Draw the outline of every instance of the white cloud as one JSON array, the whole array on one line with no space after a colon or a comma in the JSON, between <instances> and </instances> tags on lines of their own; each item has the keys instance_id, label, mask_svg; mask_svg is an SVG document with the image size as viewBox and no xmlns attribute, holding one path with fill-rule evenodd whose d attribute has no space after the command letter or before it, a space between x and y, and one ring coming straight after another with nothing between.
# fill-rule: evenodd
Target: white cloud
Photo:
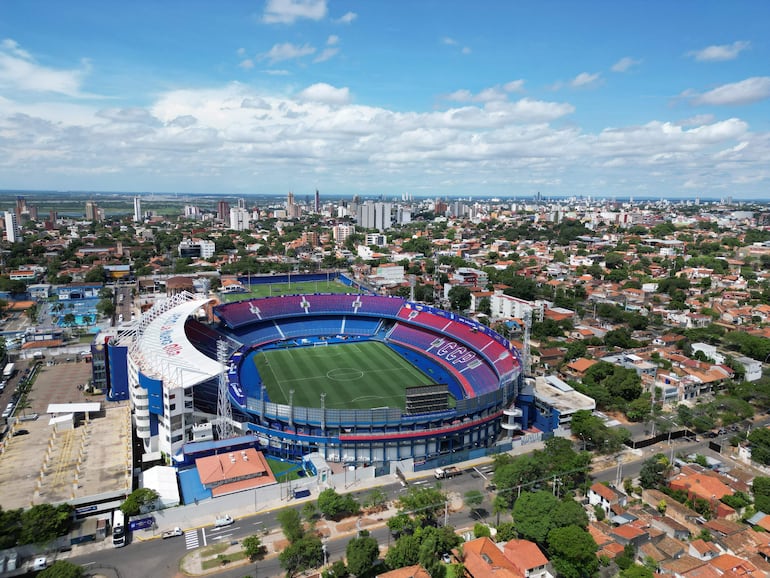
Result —
<instances>
[{"instance_id":1,"label":"white cloud","mask_svg":"<svg viewBox=\"0 0 770 578\"><path fill-rule=\"evenodd\" d=\"M261 57L268 60L272 63L300 58L316 53L316 48L308 44L300 45L296 45L289 42L286 43L276 44L266 53Z\"/></svg>"},{"instance_id":2,"label":"white cloud","mask_svg":"<svg viewBox=\"0 0 770 578\"><path fill-rule=\"evenodd\" d=\"M326 47L312 62L319 63L324 62L329 60L335 56L339 52L339 48L335 47Z\"/></svg>"},{"instance_id":3,"label":"white cloud","mask_svg":"<svg viewBox=\"0 0 770 578\"><path fill-rule=\"evenodd\" d=\"M82 81L88 70L88 66L85 61L82 68L78 70L58 70L40 65L12 39L4 39L0 47L0 85L4 85L6 92L18 91L52 93L73 97L85 98L90 96L81 92Z\"/></svg>"},{"instance_id":4,"label":"white cloud","mask_svg":"<svg viewBox=\"0 0 770 578\"><path fill-rule=\"evenodd\" d=\"M353 12L347 12L341 17L336 20L337 23L345 24L349 24L353 22L357 17L357 14Z\"/></svg>"},{"instance_id":5,"label":"white cloud","mask_svg":"<svg viewBox=\"0 0 770 578\"><path fill-rule=\"evenodd\" d=\"M472 51L472 49L471 48L466 46L467 47L463 47L461 51L464 55L470 54Z\"/></svg>"},{"instance_id":6,"label":"white cloud","mask_svg":"<svg viewBox=\"0 0 770 578\"><path fill-rule=\"evenodd\" d=\"M287 76L291 74L290 71L283 69L269 69L262 71L265 73L269 75L276 76Z\"/></svg>"},{"instance_id":7,"label":"white cloud","mask_svg":"<svg viewBox=\"0 0 770 578\"><path fill-rule=\"evenodd\" d=\"M571 87L576 88L580 88L585 87L596 84L601 78L599 73L592 73L582 72L573 79L569 83Z\"/></svg>"},{"instance_id":8,"label":"white cloud","mask_svg":"<svg viewBox=\"0 0 770 578\"><path fill-rule=\"evenodd\" d=\"M340 39L339 40L339 36L335 35L330 35L327 39L326 43L328 47L329 46L333 46L338 44Z\"/></svg>"},{"instance_id":9,"label":"white cloud","mask_svg":"<svg viewBox=\"0 0 770 578\"><path fill-rule=\"evenodd\" d=\"M450 46L456 45L458 44L456 40L450 37L443 37L441 40L442 43L446 45L452 45Z\"/></svg>"},{"instance_id":10,"label":"white cloud","mask_svg":"<svg viewBox=\"0 0 770 578\"><path fill-rule=\"evenodd\" d=\"M727 61L735 59L743 51L749 48L750 44L748 41L736 41L731 44L721 45L712 45L702 49L688 52L687 55L692 57L697 61L707 62L718 61Z\"/></svg>"},{"instance_id":11,"label":"white cloud","mask_svg":"<svg viewBox=\"0 0 770 578\"><path fill-rule=\"evenodd\" d=\"M263 17L263 21L267 23L277 23L290 24L299 19L321 20L327 15L327 9L326 0L267 0Z\"/></svg>"},{"instance_id":12,"label":"white cloud","mask_svg":"<svg viewBox=\"0 0 770 578\"><path fill-rule=\"evenodd\" d=\"M618 126L595 130L582 129L575 107L568 102L527 98L508 100L525 86L520 79L479 89L456 91L440 111L404 110L353 103L350 88L321 84L271 91L238 83L199 89L179 89L158 94L152 105L108 108L57 102L58 94L40 92L0 96L0 169L7 187L179 191L254 191L255 181L262 191L309 190L318 185L342 193L372 191L388 193L407 190L420 194L522 194L542 186L558 194L684 194L686 182L697 183L701 196L728 188L735 195L760 192L770 186L770 133L753 131L746 119L701 115L683 119L656 119L633 126ZM5 44L1 53L12 56L13 48ZM264 73L283 74L287 71L269 70Z\"/></svg>"},{"instance_id":13,"label":"white cloud","mask_svg":"<svg viewBox=\"0 0 770 578\"><path fill-rule=\"evenodd\" d=\"M518 80L511 81L503 85L503 90L506 92L524 92L524 85L525 81L522 79L516 79Z\"/></svg>"},{"instance_id":14,"label":"white cloud","mask_svg":"<svg viewBox=\"0 0 770 578\"><path fill-rule=\"evenodd\" d=\"M249 59L245 59L240 62L238 66L247 70L251 69L255 66L253 60Z\"/></svg>"},{"instance_id":15,"label":"white cloud","mask_svg":"<svg viewBox=\"0 0 770 578\"><path fill-rule=\"evenodd\" d=\"M628 57L623 57L614 64L612 65L611 70L619 73L626 72L630 69L640 64L642 60L638 60Z\"/></svg>"},{"instance_id":16,"label":"white cloud","mask_svg":"<svg viewBox=\"0 0 770 578\"><path fill-rule=\"evenodd\" d=\"M753 77L735 83L731 83L720 86L702 94L696 94L691 91L687 91L681 95L687 97L691 97L691 103L698 105L743 105L758 102L770 98L770 77Z\"/></svg>"},{"instance_id":17,"label":"white cloud","mask_svg":"<svg viewBox=\"0 0 770 578\"><path fill-rule=\"evenodd\" d=\"M325 83L317 83L306 88L299 94L299 98L304 101L318 102L333 105L342 105L347 104L350 100L349 90L347 87L337 88Z\"/></svg>"}]
</instances>

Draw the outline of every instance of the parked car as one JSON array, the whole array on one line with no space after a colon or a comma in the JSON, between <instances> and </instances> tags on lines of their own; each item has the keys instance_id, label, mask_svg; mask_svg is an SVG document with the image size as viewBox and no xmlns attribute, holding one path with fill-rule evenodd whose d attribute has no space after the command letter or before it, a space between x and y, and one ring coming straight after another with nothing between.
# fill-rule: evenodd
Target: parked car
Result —
<instances>
[{"instance_id":1,"label":"parked car","mask_svg":"<svg viewBox=\"0 0 770 578\"><path fill-rule=\"evenodd\" d=\"M176 527L170 530L169 530L162 533L162 539L164 539L181 536L183 535L183 531L180 527Z\"/></svg>"},{"instance_id":2,"label":"parked car","mask_svg":"<svg viewBox=\"0 0 770 578\"><path fill-rule=\"evenodd\" d=\"M29 430L23 429L17 429L12 435L13 437L27 435L29 434Z\"/></svg>"},{"instance_id":3,"label":"parked car","mask_svg":"<svg viewBox=\"0 0 770 578\"><path fill-rule=\"evenodd\" d=\"M232 517L228 515L224 515L216 518L215 523L215 527L222 527L227 526L233 524L234 521Z\"/></svg>"}]
</instances>

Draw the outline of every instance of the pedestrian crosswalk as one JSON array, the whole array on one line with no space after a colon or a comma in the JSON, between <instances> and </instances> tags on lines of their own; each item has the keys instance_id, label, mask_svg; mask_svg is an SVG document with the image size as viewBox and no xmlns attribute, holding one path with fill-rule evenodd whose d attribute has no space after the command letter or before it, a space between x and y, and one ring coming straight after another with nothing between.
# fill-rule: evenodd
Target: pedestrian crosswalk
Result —
<instances>
[{"instance_id":1,"label":"pedestrian crosswalk","mask_svg":"<svg viewBox=\"0 0 770 578\"><path fill-rule=\"evenodd\" d=\"M196 549L199 545L198 529L189 530L184 533L185 542L187 550Z\"/></svg>"}]
</instances>

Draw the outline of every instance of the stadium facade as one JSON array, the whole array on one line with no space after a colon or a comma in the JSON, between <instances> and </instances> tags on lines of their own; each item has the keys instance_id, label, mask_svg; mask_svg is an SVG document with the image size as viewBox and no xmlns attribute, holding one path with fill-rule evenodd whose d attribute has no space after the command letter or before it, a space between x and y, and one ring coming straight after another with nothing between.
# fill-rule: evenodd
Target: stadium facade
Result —
<instances>
[{"instance_id":1,"label":"stadium facade","mask_svg":"<svg viewBox=\"0 0 770 578\"><path fill-rule=\"evenodd\" d=\"M211 307L211 300L183 293L159 302L140 318L135 328L107 346L108 363L127 363L127 390L132 405L137 436L142 440L145 458L181 456L184 444L194 441L203 424L217 423L217 391L226 386L231 408L233 433L254 436L256 446L269 455L297 460L307 453L319 452L329 461L382 466L409 458L420 464L470 453L480 455L497 442L504 430L521 430L531 421L532 409L515 407L522 385L522 362L518 351L510 342L483 325L465 317L399 298L359 294L312 294L251 299ZM370 340L381 341L419 369L434 376L450 395L451 403L444 404L427 390L413 390L423 395L406 399L407 406L346 409L324 407L324 396L320 394L318 403L301 406L271 400L251 357L274 348L307 347L353 341ZM216 358L217 342L226 342L228 357L223 365ZM120 397L119 384L110 389L115 398Z\"/></svg>"}]
</instances>

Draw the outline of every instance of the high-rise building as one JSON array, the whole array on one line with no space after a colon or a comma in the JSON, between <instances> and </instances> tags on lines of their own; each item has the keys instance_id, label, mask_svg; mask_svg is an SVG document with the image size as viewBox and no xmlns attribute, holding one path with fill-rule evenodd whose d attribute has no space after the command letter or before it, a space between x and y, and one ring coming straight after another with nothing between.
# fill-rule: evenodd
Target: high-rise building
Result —
<instances>
[{"instance_id":1,"label":"high-rise building","mask_svg":"<svg viewBox=\"0 0 770 578\"><path fill-rule=\"evenodd\" d=\"M332 228L333 236L337 244L343 244L348 237L355 233L355 226L349 224L341 223Z\"/></svg>"},{"instance_id":2,"label":"high-rise building","mask_svg":"<svg viewBox=\"0 0 770 578\"><path fill-rule=\"evenodd\" d=\"M217 219L222 222L227 226L229 226L230 212L230 207L228 201L219 201L217 205Z\"/></svg>"},{"instance_id":3,"label":"high-rise building","mask_svg":"<svg viewBox=\"0 0 770 578\"><path fill-rule=\"evenodd\" d=\"M15 210L5 211L5 218L6 238L9 243L14 243L20 240L21 234L15 212Z\"/></svg>"},{"instance_id":4,"label":"high-rise building","mask_svg":"<svg viewBox=\"0 0 770 578\"><path fill-rule=\"evenodd\" d=\"M133 207L134 211L133 220L138 223L142 221L141 201L140 197L137 196L133 198Z\"/></svg>"},{"instance_id":5,"label":"high-rise building","mask_svg":"<svg viewBox=\"0 0 770 578\"><path fill-rule=\"evenodd\" d=\"M229 223L229 228L236 231L244 231L249 230L250 213L247 209L238 207L230 208Z\"/></svg>"},{"instance_id":6,"label":"high-rise building","mask_svg":"<svg viewBox=\"0 0 770 578\"><path fill-rule=\"evenodd\" d=\"M316 213L320 213L320 206L321 208L320 201L320 194L318 189L315 190L314 211Z\"/></svg>"},{"instance_id":7,"label":"high-rise building","mask_svg":"<svg viewBox=\"0 0 770 578\"><path fill-rule=\"evenodd\" d=\"M103 211L100 210L97 203L94 201L86 201L85 210L85 216L86 220L93 221L101 221L103 217Z\"/></svg>"}]
</instances>

